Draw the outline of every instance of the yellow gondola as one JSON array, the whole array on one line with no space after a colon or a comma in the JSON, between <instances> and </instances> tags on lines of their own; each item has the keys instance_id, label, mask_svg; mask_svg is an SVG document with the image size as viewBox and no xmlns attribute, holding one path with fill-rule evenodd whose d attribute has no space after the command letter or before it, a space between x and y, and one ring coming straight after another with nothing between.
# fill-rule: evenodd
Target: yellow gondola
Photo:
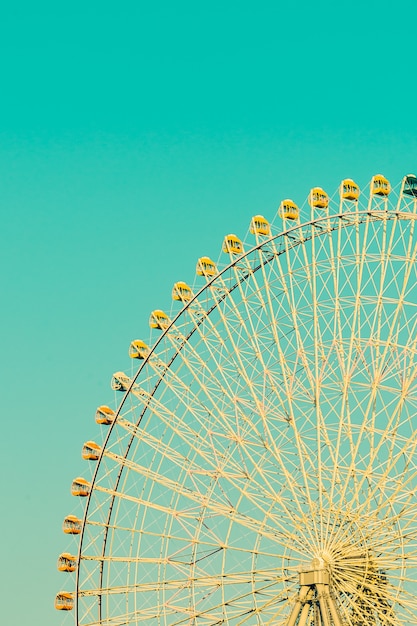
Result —
<instances>
[{"instance_id":1,"label":"yellow gondola","mask_svg":"<svg viewBox=\"0 0 417 626\"><path fill-rule=\"evenodd\" d=\"M84 445L82 451L82 458L85 460L98 460L100 456L101 451L101 447L96 443L92 441L87 441Z\"/></svg>"},{"instance_id":2,"label":"yellow gondola","mask_svg":"<svg viewBox=\"0 0 417 626\"><path fill-rule=\"evenodd\" d=\"M340 195L343 200L358 201L360 193L360 189L358 185L351 179L345 179L341 182L340 189Z\"/></svg>"},{"instance_id":3,"label":"yellow gondola","mask_svg":"<svg viewBox=\"0 0 417 626\"><path fill-rule=\"evenodd\" d=\"M141 340L135 340L131 342L129 349L129 358L139 359L143 360L149 356L150 350L147 344Z\"/></svg>"},{"instance_id":4,"label":"yellow gondola","mask_svg":"<svg viewBox=\"0 0 417 626\"><path fill-rule=\"evenodd\" d=\"M388 196L391 190L389 180L382 175L375 175L371 181L371 194L385 197Z\"/></svg>"},{"instance_id":5,"label":"yellow gondola","mask_svg":"<svg viewBox=\"0 0 417 626\"><path fill-rule=\"evenodd\" d=\"M149 326L154 329L164 330L169 327L170 321L168 315L161 310L156 310L151 313L149 321Z\"/></svg>"},{"instance_id":6,"label":"yellow gondola","mask_svg":"<svg viewBox=\"0 0 417 626\"><path fill-rule=\"evenodd\" d=\"M241 240L237 236L233 234L228 234L224 239L222 251L234 255L239 255L243 253L243 245Z\"/></svg>"},{"instance_id":7,"label":"yellow gondola","mask_svg":"<svg viewBox=\"0 0 417 626\"><path fill-rule=\"evenodd\" d=\"M192 292L190 287L184 282L181 281L174 284L172 292L172 300L178 301L187 302L191 300L192 296Z\"/></svg>"},{"instance_id":8,"label":"yellow gondola","mask_svg":"<svg viewBox=\"0 0 417 626\"><path fill-rule=\"evenodd\" d=\"M297 220L299 216L299 209L295 202L290 199L286 199L281 202L279 209L279 216L283 219Z\"/></svg>"},{"instance_id":9,"label":"yellow gondola","mask_svg":"<svg viewBox=\"0 0 417 626\"><path fill-rule=\"evenodd\" d=\"M88 496L90 492L90 483L83 478L79 477L74 479L71 486L71 493L73 496L84 497Z\"/></svg>"},{"instance_id":10,"label":"yellow gondola","mask_svg":"<svg viewBox=\"0 0 417 626\"><path fill-rule=\"evenodd\" d=\"M215 263L208 257L202 257L198 259L196 267L196 274L199 276L212 277L217 274L217 269Z\"/></svg>"},{"instance_id":11,"label":"yellow gondola","mask_svg":"<svg viewBox=\"0 0 417 626\"><path fill-rule=\"evenodd\" d=\"M77 557L68 553L62 553L58 559L57 567L59 571L66 572L74 572L76 569L77 561Z\"/></svg>"},{"instance_id":12,"label":"yellow gondola","mask_svg":"<svg viewBox=\"0 0 417 626\"><path fill-rule=\"evenodd\" d=\"M69 515L64 519L63 526L63 532L66 534L76 535L81 533L82 527L82 520L73 515Z\"/></svg>"},{"instance_id":13,"label":"yellow gondola","mask_svg":"<svg viewBox=\"0 0 417 626\"><path fill-rule=\"evenodd\" d=\"M125 392L129 388L131 383L131 379L123 372L117 372L113 374L111 382L111 388L116 391L120 391Z\"/></svg>"},{"instance_id":14,"label":"yellow gondola","mask_svg":"<svg viewBox=\"0 0 417 626\"><path fill-rule=\"evenodd\" d=\"M251 218L250 230L251 234L268 236L271 234L270 225L268 221L262 215L257 215Z\"/></svg>"},{"instance_id":15,"label":"yellow gondola","mask_svg":"<svg viewBox=\"0 0 417 626\"><path fill-rule=\"evenodd\" d=\"M61 591L56 595L55 602L55 609L60 610L72 610L74 606L74 599L73 594L69 592Z\"/></svg>"},{"instance_id":16,"label":"yellow gondola","mask_svg":"<svg viewBox=\"0 0 417 626\"><path fill-rule=\"evenodd\" d=\"M326 209L329 204L329 197L327 193L323 189L319 187L314 187L316 188L311 189L308 200L311 207L313 208Z\"/></svg>"},{"instance_id":17,"label":"yellow gondola","mask_svg":"<svg viewBox=\"0 0 417 626\"><path fill-rule=\"evenodd\" d=\"M114 420L115 416L115 412L108 406L103 405L98 407L96 411L95 418L96 423L100 424L107 425L111 424Z\"/></svg>"}]
</instances>

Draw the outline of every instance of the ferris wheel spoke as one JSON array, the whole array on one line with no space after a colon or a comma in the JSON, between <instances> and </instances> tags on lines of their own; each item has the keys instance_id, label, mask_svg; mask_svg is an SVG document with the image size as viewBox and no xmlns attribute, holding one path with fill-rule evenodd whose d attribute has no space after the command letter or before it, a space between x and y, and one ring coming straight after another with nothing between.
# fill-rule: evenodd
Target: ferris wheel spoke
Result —
<instances>
[{"instance_id":1,"label":"ferris wheel spoke","mask_svg":"<svg viewBox=\"0 0 417 626\"><path fill-rule=\"evenodd\" d=\"M144 582L121 586L112 586L107 588L101 587L97 589L85 589L79 593L80 597L120 595L124 595L129 593L140 594L156 594L162 589L168 589L174 591L183 591L191 587L202 588L203 590L208 587L220 587L220 585L228 585L232 586L241 585L246 585L254 579L258 580L260 585L259 590L260 593L271 586L277 586L288 579L277 576L276 570L264 571L261 570L253 573L243 572L238 572L229 574L209 575L202 574L196 577L172 578L165 580L156 579ZM246 593L238 596L241 597L246 597L250 594Z\"/></svg>"},{"instance_id":2,"label":"ferris wheel spoke","mask_svg":"<svg viewBox=\"0 0 417 626\"><path fill-rule=\"evenodd\" d=\"M337 442L337 454L340 455L341 447L348 447L349 455L352 460L341 491L340 498L342 502L345 498L349 485L352 481L357 491L356 477L354 473L355 445L352 429L352 418L349 399L352 393L351 388L351 379L357 357L357 332L360 322L360 296L363 279L370 222L368 218L364 223L363 236L360 241L358 234L359 224L355 224L354 232L355 236L354 242L348 241L353 251L354 263L346 268L341 263L341 244L339 235L338 242L338 293L340 293L341 313L341 318L345 318L340 330L342 348L338 353L341 370L342 400L340 407L339 426ZM353 294L346 303L346 294ZM344 331L349 328L349 335ZM342 254L346 255L347 251L345 249ZM350 258L350 250L346 257Z\"/></svg>"},{"instance_id":3,"label":"ferris wheel spoke","mask_svg":"<svg viewBox=\"0 0 417 626\"><path fill-rule=\"evenodd\" d=\"M284 474L288 481L288 485L292 485L292 479L290 471L288 471L287 465L283 463L278 453L275 457L280 472ZM302 510L299 502L297 493L293 489L292 492L294 501L297 505L299 510ZM268 423L270 416L266 416L266 419L264 424L264 428L267 433L269 430ZM256 338L256 335L253 328L247 330L246 333ZM253 350L257 352L259 351L259 346L254 344ZM271 436L270 440L274 448L277 448L274 444L274 438ZM265 371L266 367L265 363L261 363L261 368ZM244 323L242 319L239 320L241 327L244 327ZM248 456L248 450L246 449L245 455ZM248 313L247 317L250 319L250 314ZM236 352L238 349L236 346Z\"/></svg>"},{"instance_id":4,"label":"ferris wheel spoke","mask_svg":"<svg viewBox=\"0 0 417 626\"><path fill-rule=\"evenodd\" d=\"M283 267L279 257L277 257L277 264L280 280L284 288L283 290L285 299L288 303L291 314L292 327L296 341L297 356L294 361L294 374L287 368L288 356L281 348L281 342L277 336L277 344L280 355L280 363L283 371L282 375L286 391L286 395L290 410L291 423L294 433L294 443L298 451L298 455L297 459L303 475L303 482L305 491L303 496L308 499L310 511L314 509L312 497L310 493L309 486L308 471L306 465L309 459L314 458L314 454L308 454L305 447L306 443L298 430L298 424L294 412L294 394L293 390L289 388L289 382L294 380L297 375L298 363L298 358L300 358L300 364L307 377L311 389L305 391L309 395L314 387L314 378L311 373L309 364L305 356L305 352L298 323L297 306L294 293L293 282L293 271L290 265L287 269ZM312 530L314 534L313 543L318 542L318 532L314 516ZM286 248L288 252L288 242L286 239ZM314 397L310 400L314 405Z\"/></svg>"},{"instance_id":5,"label":"ferris wheel spoke","mask_svg":"<svg viewBox=\"0 0 417 626\"><path fill-rule=\"evenodd\" d=\"M261 507L254 496L248 492L244 492L247 501L253 505L254 512L261 512L264 517L262 522L246 513L241 513L237 507L214 501L212 495L210 501L207 497L202 498L187 492L176 492L185 500L181 507L181 512L139 497L113 491L105 487L97 486L97 490L113 496L118 500L131 502L143 507L148 511L152 510L165 515L167 519L176 520L192 521L198 516L202 507L207 510L208 520L211 514L229 519L240 527L259 534L275 542L279 540L284 545L297 549L293 542L297 537L293 530L287 527L285 521L275 514ZM299 518L298 525L302 527L303 518ZM302 548L300 548L300 559L303 555ZM190 500L192 506L186 505ZM265 524L265 519L270 520Z\"/></svg>"},{"instance_id":6,"label":"ferris wheel spoke","mask_svg":"<svg viewBox=\"0 0 417 626\"><path fill-rule=\"evenodd\" d=\"M324 482L322 455L324 451L322 448L323 444L331 459L332 468L338 465L334 455L334 450L331 445L322 411L322 380L320 362L327 361L323 350L324 344L323 335L328 334L325 321L325 317L322 312L323 291L325 286L327 291L325 295L327 300L328 288L319 269L317 262L312 262L311 274L313 313L314 370L313 368L315 385L314 394L317 419L316 426L317 448L318 492L320 511L320 536L324 537L324 528L328 528L329 518L324 509L330 510L328 504L324 502L327 492ZM328 251L332 252L332 248L328 249L327 241L329 237L325 235L321 238L312 237L312 253L314 258L319 259L324 255L324 260L319 262L330 265L328 257ZM334 279L333 272L329 271L327 280L333 283ZM335 478L333 474L330 490ZM316 241L320 249L316 251ZM327 246L322 246L324 241Z\"/></svg>"},{"instance_id":7,"label":"ferris wheel spoke","mask_svg":"<svg viewBox=\"0 0 417 626\"><path fill-rule=\"evenodd\" d=\"M188 488L184 489L184 487L179 488L178 483L171 481L166 476L156 472L152 472L145 466L141 466L131 461L124 461L125 467L142 475L144 478L163 485L167 490L190 499L194 502L200 503L203 505L206 498L206 493L198 490L198 485L194 483L195 490ZM265 488L268 484L267 480L260 485L259 481L252 480L246 483L250 488L251 491L243 485L239 487L241 494L245 496L248 500L255 502L260 494L267 493ZM209 472L196 469L196 473L201 475L208 476L211 480L219 478L218 474L212 471ZM262 466L253 461L253 465L256 470L255 474L262 478L265 478L263 473ZM271 485L268 495L270 499L275 500L276 495ZM284 502L280 502L283 511L287 514L290 512L286 509ZM230 474L224 474L222 478L230 479ZM116 457L109 452L109 456ZM98 491L103 490L97 486ZM229 501L228 505L232 506Z\"/></svg>"},{"instance_id":8,"label":"ferris wheel spoke","mask_svg":"<svg viewBox=\"0 0 417 626\"><path fill-rule=\"evenodd\" d=\"M254 397L259 408L259 402L254 383L246 377L246 371L247 367L241 356L241 351L238 346L234 343L232 334L229 331L228 336L232 344L232 353L233 357L239 359L238 364L240 377L243 379L252 391L252 397ZM245 328L245 324L241 316L238 316L238 323L240 328L240 332L244 332L245 337L250 337L252 346L251 347L250 354L259 352L254 339L256 336L252 329L249 330ZM232 300L231 301L230 309L224 312L222 310L220 313L221 318L225 327L229 328L231 323L230 318L230 312L239 310ZM286 470L286 466L281 464L280 467L288 477L289 481L291 485L291 477ZM294 492L294 497L297 497Z\"/></svg>"},{"instance_id":9,"label":"ferris wheel spoke","mask_svg":"<svg viewBox=\"0 0 417 626\"><path fill-rule=\"evenodd\" d=\"M262 484L252 478L250 484L253 491L251 498L255 500L259 498L259 494L266 493L270 499L273 495L275 500L274 490L273 486L268 487L268 480L263 473L262 466L253 459L251 464L256 470L255 474L264 478ZM223 475L228 481L232 480L233 483L241 492L247 477L241 471L237 465L233 476L233 464L232 460L226 459L228 469L226 474L223 469ZM213 479L219 474L212 470L202 472L197 464L194 471L200 474L204 474ZM173 459L180 467L185 460L185 458L175 460L175 456ZM193 467L190 463L190 459L187 457L188 472L191 473ZM165 477L163 476L154 479L158 482L165 482ZM246 446L245 453L245 458L251 458L248 450ZM242 484L235 482L240 476L243 480ZM285 511L285 502L281 500L281 506ZM169 457L169 452L164 448L165 454ZM197 492L197 499L201 498L200 494ZM291 479L290 473L287 479ZM246 494L249 499L249 492ZM150 473L145 469L143 471Z\"/></svg>"},{"instance_id":10,"label":"ferris wheel spoke","mask_svg":"<svg viewBox=\"0 0 417 626\"><path fill-rule=\"evenodd\" d=\"M255 613L252 607L252 591L238 592L233 592L236 587L244 589L252 582L257 580L256 591L260 599L264 596L264 600L259 602L256 612L262 615L274 601L277 586L286 581L276 576L276 571L260 571L249 574L245 572L218 576L207 576L203 574L193 579L189 577L162 581L158 579L141 584L134 584L126 586L84 590L80 596L84 599L93 599L99 595L103 598L111 596L134 597L140 608L129 614L130 619L136 612L138 616L145 615L149 618L158 614L178 616L178 620L172 623L180 624L191 616L212 618L220 611L230 619L234 619ZM218 591L221 586L231 586L233 595L229 596L227 605L215 600L219 598ZM192 588L200 591L192 608L188 605L189 591ZM170 594L161 605L159 598L162 590ZM125 615L121 615L116 619L122 619Z\"/></svg>"}]
</instances>

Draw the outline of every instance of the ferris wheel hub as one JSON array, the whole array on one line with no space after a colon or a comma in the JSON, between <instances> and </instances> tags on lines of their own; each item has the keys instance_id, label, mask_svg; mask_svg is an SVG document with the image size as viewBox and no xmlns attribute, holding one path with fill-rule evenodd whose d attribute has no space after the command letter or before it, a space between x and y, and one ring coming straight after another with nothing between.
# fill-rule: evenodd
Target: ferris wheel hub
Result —
<instances>
[{"instance_id":1,"label":"ferris wheel hub","mask_svg":"<svg viewBox=\"0 0 417 626\"><path fill-rule=\"evenodd\" d=\"M299 581L301 586L313 586L318 584L325 585L329 585L330 580L329 573L324 567L320 567L305 571L300 572ZM316 559L312 560L315 561Z\"/></svg>"}]
</instances>

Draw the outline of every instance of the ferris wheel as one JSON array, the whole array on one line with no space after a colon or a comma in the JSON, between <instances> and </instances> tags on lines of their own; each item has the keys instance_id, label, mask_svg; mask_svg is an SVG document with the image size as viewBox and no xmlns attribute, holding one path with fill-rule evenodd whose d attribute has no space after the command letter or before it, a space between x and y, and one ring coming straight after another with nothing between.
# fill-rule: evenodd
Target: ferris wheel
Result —
<instances>
[{"instance_id":1,"label":"ferris wheel","mask_svg":"<svg viewBox=\"0 0 417 626\"><path fill-rule=\"evenodd\" d=\"M417 605L417 177L408 174L395 193L384 176L374 176L364 193L348 178L331 199L322 188L314 188L301 211L292 200L284 200L279 207L279 228L258 214L250 221L250 245L231 234L224 239L223 250L227 263L221 265L204 256L198 260L194 287L180 281L173 286L173 311L154 310L150 315L151 343L138 338L131 343L128 354L139 367L114 374L111 385L120 401L114 407L100 406L95 417L104 436L101 445L89 440L82 450L92 475L73 480L72 494L83 498L83 513L66 517L63 529L75 546L59 556L58 567L72 579L56 597L56 609L72 610L77 626L171 625L406 626L416 625Z\"/></svg>"}]
</instances>

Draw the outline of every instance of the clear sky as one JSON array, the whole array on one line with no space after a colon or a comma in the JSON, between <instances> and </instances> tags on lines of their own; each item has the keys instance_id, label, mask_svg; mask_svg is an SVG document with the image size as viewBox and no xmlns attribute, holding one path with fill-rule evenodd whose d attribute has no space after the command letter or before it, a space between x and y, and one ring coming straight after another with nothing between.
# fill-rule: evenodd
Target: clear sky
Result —
<instances>
[{"instance_id":1,"label":"clear sky","mask_svg":"<svg viewBox=\"0 0 417 626\"><path fill-rule=\"evenodd\" d=\"M93 416L97 405L113 403L109 383L113 371L130 368L126 351L131 339L149 337L147 318L153 308L169 309L172 284L177 280L193 281L196 258L205 254L217 258L223 236L230 232L245 236L251 216L260 213L272 220L281 199L291 197L301 205L312 186L319 185L333 193L342 178L352 177L363 187L375 173L384 173L395 186L404 174L417 170L417 141L414 2L302 0L298 2L263 1L160 2L17 2L5 4L0 13L0 194L2 429L0 438L2 503L0 545L1 621L8 626L52 626L72 621L53 609L54 593L69 585L56 569L57 554L69 548L60 526L65 515L79 511L69 491L72 478L86 472L80 454L84 440L100 438Z\"/></svg>"}]
</instances>

